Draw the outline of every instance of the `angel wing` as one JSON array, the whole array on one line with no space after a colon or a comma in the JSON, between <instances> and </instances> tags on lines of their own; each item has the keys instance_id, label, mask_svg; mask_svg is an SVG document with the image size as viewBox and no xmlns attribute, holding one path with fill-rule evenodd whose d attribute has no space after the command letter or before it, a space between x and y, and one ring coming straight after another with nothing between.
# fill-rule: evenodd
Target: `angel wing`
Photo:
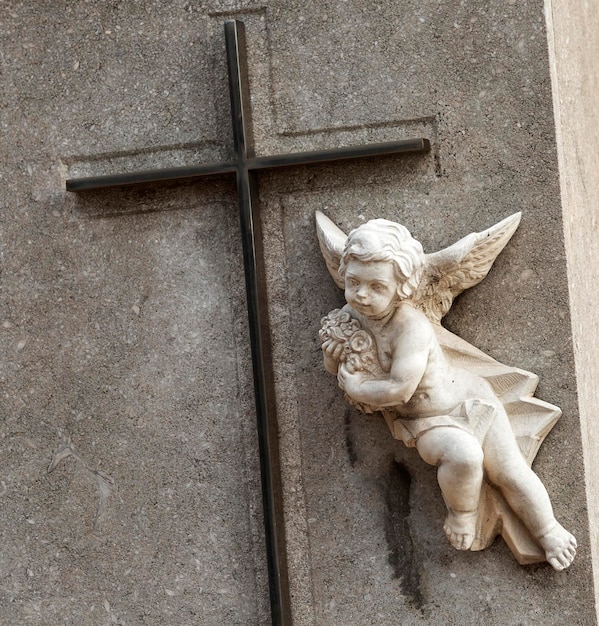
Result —
<instances>
[{"instance_id":1,"label":"angel wing","mask_svg":"<svg viewBox=\"0 0 599 626\"><path fill-rule=\"evenodd\" d=\"M325 260L326 265L332 278L339 288L344 289L344 282L338 272L340 263L340 259L344 249L347 238L347 235L333 222L320 211L316 211L315 216L317 234L321 251Z\"/></svg>"},{"instance_id":2,"label":"angel wing","mask_svg":"<svg viewBox=\"0 0 599 626\"><path fill-rule=\"evenodd\" d=\"M477 284L485 278L495 260L511 238L520 223L522 213L518 212L486 230L478 233L471 233L451 246L435 253L427 254L423 276L419 288L412 298L412 304L423 311L431 321L438 324L444 315L449 311L455 297L465 290Z\"/></svg>"}]
</instances>

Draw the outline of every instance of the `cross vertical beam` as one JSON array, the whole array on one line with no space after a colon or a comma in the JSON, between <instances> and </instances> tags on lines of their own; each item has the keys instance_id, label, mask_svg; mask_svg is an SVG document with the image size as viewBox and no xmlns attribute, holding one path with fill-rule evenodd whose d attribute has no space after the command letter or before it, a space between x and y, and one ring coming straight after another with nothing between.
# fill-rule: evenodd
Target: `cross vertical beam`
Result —
<instances>
[{"instance_id":1,"label":"cross vertical beam","mask_svg":"<svg viewBox=\"0 0 599 626\"><path fill-rule=\"evenodd\" d=\"M237 166L236 173L240 222L242 239L256 407L267 559L272 620L273 625L291 625L291 615L285 546L283 501L278 444L278 436L268 310L265 297L266 285L256 171L248 169L247 159L254 156L246 56L244 23L229 20L225 25L225 31L234 145Z\"/></svg>"},{"instance_id":2,"label":"cross vertical beam","mask_svg":"<svg viewBox=\"0 0 599 626\"><path fill-rule=\"evenodd\" d=\"M239 21L226 21L225 31L234 144L234 160L229 161L66 180L66 190L73 192L169 181L182 181L207 176L236 174L236 179L242 241L252 359L260 461L271 613L273 626L291 626L291 612L285 544L283 499L280 469L274 381L266 291L266 279L263 256L257 173L262 170L283 168L353 159L405 154L422 154L430 151L430 141L424 137L384 143L345 147L326 150L256 157L254 152L247 71L244 24Z\"/></svg>"}]
</instances>

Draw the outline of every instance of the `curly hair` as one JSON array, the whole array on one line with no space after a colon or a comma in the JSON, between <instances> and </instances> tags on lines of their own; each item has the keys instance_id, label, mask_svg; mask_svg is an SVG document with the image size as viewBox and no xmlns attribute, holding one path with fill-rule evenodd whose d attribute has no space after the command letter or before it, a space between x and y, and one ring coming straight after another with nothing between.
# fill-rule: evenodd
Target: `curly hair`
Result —
<instances>
[{"instance_id":1,"label":"curly hair","mask_svg":"<svg viewBox=\"0 0 599 626\"><path fill-rule=\"evenodd\" d=\"M362 262L379 261L390 261L393 265L395 276L398 281L398 295L402 298L409 298L417 288L421 280L425 257L422 246L410 233L404 226L385 219L376 219L368 222L351 231L347 239L345 247L340 260L339 273L344 279L348 263L353 259Z\"/></svg>"}]
</instances>

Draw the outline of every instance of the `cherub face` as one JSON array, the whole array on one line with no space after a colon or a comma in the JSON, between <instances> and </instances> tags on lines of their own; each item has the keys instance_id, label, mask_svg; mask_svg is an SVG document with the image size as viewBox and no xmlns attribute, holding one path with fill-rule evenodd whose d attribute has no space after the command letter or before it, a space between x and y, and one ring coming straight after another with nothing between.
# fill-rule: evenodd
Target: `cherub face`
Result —
<instances>
[{"instance_id":1,"label":"cherub face","mask_svg":"<svg viewBox=\"0 0 599 626\"><path fill-rule=\"evenodd\" d=\"M345 297L349 305L364 317L380 317L391 311L398 298L398 283L392 262L386 261L377 261L363 262L352 258L346 266L345 277Z\"/></svg>"}]
</instances>

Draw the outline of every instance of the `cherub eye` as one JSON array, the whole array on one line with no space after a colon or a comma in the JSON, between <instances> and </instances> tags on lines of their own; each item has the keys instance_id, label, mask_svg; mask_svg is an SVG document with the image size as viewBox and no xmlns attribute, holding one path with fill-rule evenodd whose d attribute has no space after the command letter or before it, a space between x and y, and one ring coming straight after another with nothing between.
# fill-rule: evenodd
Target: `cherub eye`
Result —
<instances>
[{"instance_id":1,"label":"cherub eye","mask_svg":"<svg viewBox=\"0 0 599 626\"><path fill-rule=\"evenodd\" d=\"M358 285L358 281L356 279L349 277L348 276L347 281L350 285L350 286L354 287Z\"/></svg>"},{"instance_id":2,"label":"cherub eye","mask_svg":"<svg viewBox=\"0 0 599 626\"><path fill-rule=\"evenodd\" d=\"M381 284L376 283L372 285L372 287L373 291L378 292L382 291L384 288L385 287Z\"/></svg>"}]
</instances>

